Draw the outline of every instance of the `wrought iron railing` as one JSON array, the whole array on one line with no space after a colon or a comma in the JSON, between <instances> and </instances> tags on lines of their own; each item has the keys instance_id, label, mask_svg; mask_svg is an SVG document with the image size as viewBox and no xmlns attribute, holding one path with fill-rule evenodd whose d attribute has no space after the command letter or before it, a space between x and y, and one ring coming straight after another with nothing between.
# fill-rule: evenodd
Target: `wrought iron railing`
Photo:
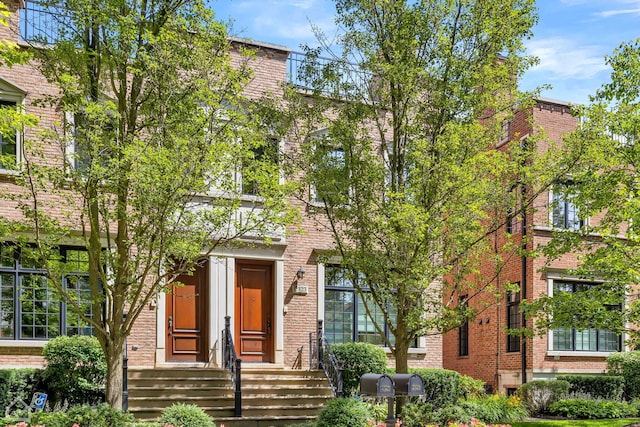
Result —
<instances>
[{"instance_id":1,"label":"wrought iron railing","mask_svg":"<svg viewBox=\"0 0 640 427\"><path fill-rule=\"evenodd\" d=\"M355 95L362 99L368 97L369 87L372 82L372 74L361 69L358 65L350 62L297 52L291 52L287 60L287 82L297 88L310 91L319 90L321 94L343 98L351 95Z\"/></svg>"},{"instance_id":2,"label":"wrought iron railing","mask_svg":"<svg viewBox=\"0 0 640 427\"><path fill-rule=\"evenodd\" d=\"M310 363L310 369L323 369L336 397L343 397L343 375L341 363L337 359L331 348L331 347L324 334L323 327L323 321L319 319L317 333L309 333Z\"/></svg>"},{"instance_id":3,"label":"wrought iron railing","mask_svg":"<svg viewBox=\"0 0 640 427\"><path fill-rule=\"evenodd\" d=\"M37 0L26 0L24 9L20 9L20 36L23 41L34 42L46 44L51 44L57 39L63 29L65 24L68 25L68 19L65 18L65 12L51 7L45 7Z\"/></svg>"},{"instance_id":4,"label":"wrought iron railing","mask_svg":"<svg viewBox=\"0 0 640 427\"><path fill-rule=\"evenodd\" d=\"M227 369L230 374L234 392L235 405L234 406L234 414L237 418L242 416L242 404L241 381L241 359L237 358L236 352L231 331L230 322L230 316L225 316L225 327L222 333L222 342L223 368Z\"/></svg>"}]
</instances>

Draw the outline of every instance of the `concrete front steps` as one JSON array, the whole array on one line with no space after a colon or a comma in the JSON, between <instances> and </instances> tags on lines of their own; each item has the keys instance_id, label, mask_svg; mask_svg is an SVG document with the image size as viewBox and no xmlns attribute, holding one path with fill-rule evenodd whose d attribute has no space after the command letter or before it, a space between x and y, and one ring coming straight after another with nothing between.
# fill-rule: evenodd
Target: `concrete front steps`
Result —
<instances>
[{"instance_id":1,"label":"concrete front steps","mask_svg":"<svg viewBox=\"0 0 640 427\"><path fill-rule=\"evenodd\" d=\"M281 369L253 365L242 365L242 418L234 417L234 395L229 375L226 370L210 368L177 368L129 369L128 381L129 395L129 410L137 418L143 420L155 420L159 415L163 408L177 402L195 404L203 408L216 422L219 427L259 427L284 426L314 420L326 401L334 395L323 372Z\"/></svg>"}]
</instances>

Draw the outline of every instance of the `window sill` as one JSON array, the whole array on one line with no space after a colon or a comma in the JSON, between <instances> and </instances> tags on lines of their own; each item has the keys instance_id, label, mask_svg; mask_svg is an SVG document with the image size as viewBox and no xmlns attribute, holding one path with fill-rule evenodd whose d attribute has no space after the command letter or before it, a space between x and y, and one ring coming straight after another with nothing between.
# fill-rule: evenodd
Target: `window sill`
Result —
<instances>
[{"instance_id":1,"label":"window sill","mask_svg":"<svg viewBox=\"0 0 640 427\"><path fill-rule=\"evenodd\" d=\"M605 358L616 352L608 352L602 351L604 352L586 351L547 351L547 356L562 357L596 357Z\"/></svg>"},{"instance_id":2,"label":"window sill","mask_svg":"<svg viewBox=\"0 0 640 427\"><path fill-rule=\"evenodd\" d=\"M21 171L13 169L0 169L0 178L15 178L20 176L21 175Z\"/></svg>"},{"instance_id":3,"label":"window sill","mask_svg":"<svg viewBox=\"0 0 640 427\"><path fill-rule=\"evenodd\" d=\"M0 340L0 347L32 347L30 348L44 347L48 340Z\"/></svg>"},{"instance_id":4,"label":"window sill","mask_svg":"<svg viewBox=\"0 0 640 427\"><path fill-rule=\"evenodd\" d=\"M420 347L418 348L411 348L408 350L408 354L412 354L425 355L427 354L427 348L425 347ZM383 347L384 350L386 354L390 354L392 353L390 348L388 347Z\"/></svg>"}]
</instances>

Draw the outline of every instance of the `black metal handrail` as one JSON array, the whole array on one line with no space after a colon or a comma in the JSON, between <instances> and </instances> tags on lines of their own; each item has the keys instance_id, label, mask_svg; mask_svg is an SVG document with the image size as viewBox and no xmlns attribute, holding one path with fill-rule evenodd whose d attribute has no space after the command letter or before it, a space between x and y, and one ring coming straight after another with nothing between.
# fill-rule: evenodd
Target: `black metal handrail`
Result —
<instances>
[{"instance_id":1,"label":"black metal handrail","mask_svg":"<svg viewBox=\"0 0 640 427\"><path fill-rule=\"evenodd\" d=\"M341 363L337 359L323 331L323 321L319 319L317 333L309 333L310 361L310 369L322 369L330 383L335 397L343 397L343 371Z\"/></svg>"},{"instance_id":2,"label":"black metal handrail","mask_svg":"<svg viewBox=\"0 0 640 427\"><path fill-rule=\"evenodd\" d=\"M37 0L26 0L24 8L20 10L20 36L23 41L34 42L46 44L51 44L59 37L64 25L69 25L69 19L65 15L65 11L44 5L43 3Z\"/></svg>"},{"instance_id":3,"label":"black metal handrail","mask_svg":"<svg viewBox=\"0 0 640 427\"><path fill-rule=\"evenodd\" d=\"M229 371L234 391L235 406L234 409L234 416L238 417L242 417L241 368L241 359L237 358L236 352L231 331L230 322L230 316L225 316L225 327L222 333L222 341L223 367Z\"/></svg>"}]
</instances>

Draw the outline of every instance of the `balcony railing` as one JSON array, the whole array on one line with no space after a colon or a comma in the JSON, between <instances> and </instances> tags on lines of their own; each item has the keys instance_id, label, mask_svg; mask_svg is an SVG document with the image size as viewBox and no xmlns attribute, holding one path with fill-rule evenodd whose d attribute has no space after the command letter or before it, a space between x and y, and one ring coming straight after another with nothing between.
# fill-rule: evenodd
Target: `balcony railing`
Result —
<instances>
[{"instance_id":1,"label":"balcony railing","mask_svg":"<svg viewBox=\"0 0 640 427\"><path fill-rule=\"evenodd\" d=\"M291 52L287 60L287 82L297 88L310 91L314 90L326 95L344 98L351 96L366 98L369 92L369 86L372 82L371 74L360 69L358 65L349 62L297 52Z\"/></svg>"},{"instance_id":2,"label":"balcony railing","mask_svg":"<svg viewBox=\"0 0 640 427\"><path fill-rule=\"evenodd\" d=\"M23 41L50 44L54 42L58 37L62 29L65 21L65 17L63 11L55 11L50 8L45 8L40 2L31 0L26 0L24 9L20 9L20 37Z\"/></svg>"},{"instance_id":3,"label":"balcony railing","mask_svg":"<svg viewBox=\"0 0 640 427\"><path fill-rule=\"evenodd\" d=\"M287 82L296 88L303 90L316 91L323 95L344 98L355 96L361 99L368 97L369 86L372 82L371 73L361 70L358 65L346 61L306 54L301 52L291 52L287 60ZM20 9L20 36L23 41L45 44L50 44L60 37L62 32L73 30L69 25L69 21L64 10L57 10L43 6L40 0L26 0L24 9Z\"/></svg>"}]
</instances>

